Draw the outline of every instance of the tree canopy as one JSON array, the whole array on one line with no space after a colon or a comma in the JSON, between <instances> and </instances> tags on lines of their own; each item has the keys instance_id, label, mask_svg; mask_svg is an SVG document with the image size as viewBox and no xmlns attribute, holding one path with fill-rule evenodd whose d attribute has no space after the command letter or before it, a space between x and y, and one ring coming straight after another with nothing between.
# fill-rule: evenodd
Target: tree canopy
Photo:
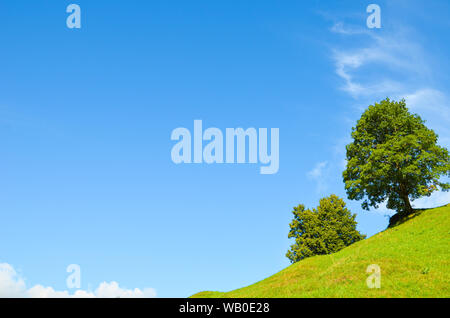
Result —
<instances>
[{"instance_id":1,"label":"tree canopy","mask_svg":"<svg viewBox=\"0 0 450 318\"><path fill-rule=\"evenodd\" d=\"M423 196L430 196L432 192L439 189L446 191L450 189L450 184L440 181L442 176L450 176L450 161L448 149L437 145L438 137L433 130L426 127L424 122L419 115L410 113L404 99L398 102L386 99L368 107L352 130L353 141L346 148L347 166L343 176L348 197L353 200L363 200L362 207L368 211L370 206L377 208L379 204L387 200L387 208L395 210L400 213L410 214L413 210L410 201Z\"/></svg>"},{"instance_id":2,"label":"tree canopy","mask_svg":"<svg viewBox=\"0 0 450 318\"><path fill-rule=\"evenodd\" d=\"M334 253L355 242L365 238L365 235L360 234L356 229L355 215L348 210L344 201L335 195L331 195L328 197L321 199L318 207L314 209L305 209L304 205L300 204L292 211L294 218L290 224L289 238L295 238L295 242L286 255L292 263L299 261L310 256L328 254Z\"/></svg>"}]
</instances>

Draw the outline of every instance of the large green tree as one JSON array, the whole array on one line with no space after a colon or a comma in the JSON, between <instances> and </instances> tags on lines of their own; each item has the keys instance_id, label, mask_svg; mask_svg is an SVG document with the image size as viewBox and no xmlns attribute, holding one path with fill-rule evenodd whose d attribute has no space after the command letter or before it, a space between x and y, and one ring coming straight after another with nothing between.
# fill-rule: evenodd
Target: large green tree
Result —
<instances>
[{"instance_id":1,"label":"large green tree","mask_svg":"<svg viewBox=\"0 0 450 318\"><path fill-rule=\"evenodd\" d=\"M363 200L362 207L368 211L370 206L377 208L379 204L387 200L387 208L395 210L401 214L410 214L413 210L410 201L423 196L428 196L434 191L440 189L446 191L450 188L450 184L440 181L442 176L450 176L450 161L448 149L437 145L438 137L433 130L427 128L419 115L409 113L404 99L398 102L387 99L368 107L352 130L353 141L346 148L347 166L343 174L346 189L349 199L356 200Z\"/></svg>"},{"instance_id":2,"label":"large green tree","mask_svg":"<svg viewBox=\"0 0 450 318\"><path fill-rule=\"evenodd\" d=\"M295 238L295 242L286 255L292 263L296 262L308 257L316 255L330 254L336 252L349 245L366 237L359 233L356 229L355 215L348 210L344 201L335 195L329 197L321 199L319 206L315 209L307 209L301 204L294 208L293 212L294 218L290 224L289 238Z\"/></svg>"}]
</instances>

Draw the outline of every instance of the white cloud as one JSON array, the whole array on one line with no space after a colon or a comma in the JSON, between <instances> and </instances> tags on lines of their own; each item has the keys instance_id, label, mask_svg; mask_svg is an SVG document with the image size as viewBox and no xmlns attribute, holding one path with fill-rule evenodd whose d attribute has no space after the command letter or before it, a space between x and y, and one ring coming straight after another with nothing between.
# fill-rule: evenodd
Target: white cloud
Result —
<instances>
[{"instance_id":1,"label":"white cloud","mask_svg":"<svg viewBox=\"0 0 450 318\"><path fill-rule=\"evenodd\" d=\"M368 29L356 27L352 27L344 26L345 25L341 22L338 22L334 24L330 29L331 32L346 35L368 34Z\"/></svg>"},{"instance_id":2,"label":"white cloud","mask_svg":"<svg viewBox=\"0 0 450 318\"><path fill-rule=\"evenodd\" d=\"M423 197L415 200L410 203L416 209L424 208L428 209L442 206L450 203L450 192L437 191L433 193L428 197ZM397 212L393 210L387 209L386 205L387 201L381 203L377 209L371 208L371 211L379 214L388 215L392 215Z\"/></svg>"},{"instance_id":3,"label":"white cloud","mask_svg":"<svg viewBox=\"0 0 450 318\"><path fill-rule=\"evenodd\" d=\"M388 62L395 64L391 57L382 49L374 47L369 48L364 48L351 51L346 51L334 50L333 54L336 70L336 74L344 80L344 85L340 88L344 91L350 94L353 98L366 97L372 95L391 94L403 90L403 84L386 78L378 78L372 81L366 77L360 80L355 79L356 72L363 66L371 63Z\"/></svg>"},{"instance_id":4,"label":"white cloud","mask_svg":"<svg viewBox=\"0 0 450 318\"><path fill-rule=\"evenodd\" d=\"M325 162L321 162L317 163L313 169L307 173L308 178L312 179L316 182L317 186L316 188L317 192L321 193L327 189L329 170L329 165L327 161L323 161Z\"/></svg>"},{"instance_id":5,"label":"white cloud","mask_svg":"<svg viewBox=\"0 0 450 318\"><path fill-rule=\"evenodd\" d=\"M438 125L447 128L447 132L449 132L450 122L450 99L442 92L438 90L430 88L423 88L409 94L405 94L404 97L406 101L408 106L412 111L417 112L424 115L425 119L439 119Z\"/></svg>"},{"instance_id":6,"label":"white cloud","mask_svg":"<svg viewBox=\"0 0 450 318\"><path fill-rule=\"evenodd\" d=\"M323 177L323 172L325 167L327 166L328 162L324 161L326 162L320 162L316 164L314 168L310 171L308 172L308 176L313 178L316 179L322 177Z\"/></svg>"},{"instance_id":7,"label":"white cloud","mask_svg":"<svg viewBox=\"0 0 450 318\"><path fill-rule=\"evenodd\" d=\"M47 287L40 285L36 285L28 289L27 288L24 280L9 263L0 263L0 297L39 298L95 298L93 297L102 298L147 298L156 297L156 291L152 288L147 288L141 289L137 288L131 289L121 288L118 283L114 281L110 282L102 282L95 291L77 290L72 294L67 291L56 291L51 287Z\"/></svg>"},{"instance_id":8,"label":"white cloud","mask_svg":"<svg viewBox=\"0 0 450 318\"><path fill-rule=\"evenodd\" d=\"M377 209L370 207L370 211L378 214L387 215L391 216L395 214L397 212L394 210L388 209L387 206L387 200L379 204Z\"/></svg>"},{"instance_id":9,"label":"white cloud","mask_svg":"<svg viewBox=\"0 0 450 318\"><path fill-rule=\"evenodd\" d=\"M423 197L412 202L413 207L416 208L428 208L439 207L450 203L450 192L437 191L437 192L432 193L430 197Z\"/></svg>"},{"instance_id":10,"label":"white cloud","mask_svg":"<svg viewBox=\"0 0 450 318\"><path fill-rule=\"evenodd\" d=\"M20 277L12 266L6 263L0 263L0 297L4 298L5 297L21 297L26 292L25 284L24 280Z\"/></svg>"},{"instance_id":11,"label":"white cloud","mask_svg":"<svg viewBox=\"0 0 450 318\"><path fill-rule=\"evenodd\" d=\"M27 290L26 291L21 297L36 298L66 298L70 297L68 291L56 291L51 287L45 287L41 285L36 285L31 288Z\"/></svg>"},{"instance_id":12,"label":"white cloud","mask_svg":"<svg viewBox=\"0 0 450 318\"><path fill-rule=\"evenodd\" d=\"M408 107L415 111L433 112L443 116L446 120L450 120L450 105L448 99L443 92L435 89L429 88L425 88L416 91L405 96L406 102L407 100Z\"/></svg>"},{"instance_id":13,"label":"white cloud","mask_svg":"<svg viewBox=\"0 0 450 318\"><path fill-rule=\"evenodd\" d=\"M411 111L419 114L421 118L426 120L426 125L433 129L439 136L439 144L446 147L450 147L450 99L447 95L440 91L432 88L423 88L410 93L402 94L393 97L397 99L405 98L407 106Z\"/></svg>"},{"instance_id":14,"label":"white cloud","mask_svg":"<svg viewBox=\"0 0 450 318\"><path fill-rule=\"evenodd\" d=\"M96 289L95 294L97 297L104 298L116 297L125 298L148 298L155 297L156 293L154 289L150 288L146 288L142 290L136 288L132 290L120 288L118 283L113 281L114 282L108 283L104 282L100 284L100 286Z\"/></svg>"}]
</instances>

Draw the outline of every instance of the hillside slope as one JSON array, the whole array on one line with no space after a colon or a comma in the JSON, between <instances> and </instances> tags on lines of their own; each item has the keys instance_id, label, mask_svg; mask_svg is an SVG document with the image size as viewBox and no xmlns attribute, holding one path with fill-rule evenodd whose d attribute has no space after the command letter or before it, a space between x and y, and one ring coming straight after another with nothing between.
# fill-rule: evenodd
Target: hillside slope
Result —
<instances>
[{"instance_id":1,"label":"hillside slope","mask_svg":"<svg viewBox=\"0 0 450 318\"><path fill-rule=\"evenodd\" d=\"M233 298L288 297L450 297L450 204L444 207L419 211L400 224L354 244L334 254L312 257L294 264L268 278L247 287L228 292L201 292L191 297L229 297ZM370 274L366 273L366 268L372 264L377 264L381 269L381 289L369 289L366 284L366 280Z\"/></svg>"}]
</instances>

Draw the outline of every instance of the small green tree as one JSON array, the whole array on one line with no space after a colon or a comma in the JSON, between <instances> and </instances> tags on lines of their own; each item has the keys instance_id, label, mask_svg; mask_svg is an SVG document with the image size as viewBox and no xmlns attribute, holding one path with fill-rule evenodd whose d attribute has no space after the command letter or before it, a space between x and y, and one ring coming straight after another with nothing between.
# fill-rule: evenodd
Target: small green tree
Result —
<instances>
[{"instance_id":1,"label":"small green tree","mask_svg":"<svg viewBox=\"0 0 450 318\"><path fill-rule=\"evenodd\" d=\"M294 263L310 256L328 254L334 253L351 244L365 238L365 235L360 234L356 229L355 215L348 210L344 201L335 195L321 199L318 208L311 210L307 209L301 204L293 209L294 218L290 224L289 238L295 238L295 242L286 255L292 263Z\"/></svg>"},{"instance_id":2,"label":"small green tree","mask_svg":"<svg viewBox=\"0 0 450 318\"><path fill-rule=\"evenodd\" d=\"M400 214L410 214L413 210L410 201L423 196L428 196L439 187L446 192L450 187L449 183L440 182L440 177L444 175L450 176L450 160L448 150L437 145L438 136L430 129L425 126L423 120L416 114L409 113L404 100L397 102L386 99L368 107L352 130L353 142L346 146L347 167L343 174L346 189L349 199L358 200L366 198L362 204L363 209L369 210L369 206L377 208L379 203L384 202L387 198L387 208L396 210Z\"/></svg>"}]
</instances>

